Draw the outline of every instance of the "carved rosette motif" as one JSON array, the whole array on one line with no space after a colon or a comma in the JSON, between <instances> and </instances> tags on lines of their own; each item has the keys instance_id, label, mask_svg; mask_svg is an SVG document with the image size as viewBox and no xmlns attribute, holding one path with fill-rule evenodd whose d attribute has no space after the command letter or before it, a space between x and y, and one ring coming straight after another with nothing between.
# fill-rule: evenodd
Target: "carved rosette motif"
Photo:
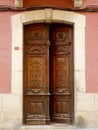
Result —
<instances>
[{"instance_id":1,"label":"carved rosette motif","mask_svg":"<svg viewBox=\"0 0 98 130\"><path fill-rule=\"evenodd\" d=\"M56 38L55 43L53 49L54 47L54 55L63 55L61 54L65 55L69 55L70 53L70 46L72 41L71 38L69 38L67 33L63 31L61 32L57 32L56 34Z\"/></svg>"},{"instance_id":2,"label":"carved rosette motif","mask_svg":"<svg viewBox=\"0 0 98 130\"><path fill-rule=\"evenodd\" d=\"M60 31L62 32L57 32L56 35L56 44L59 44L60 42L60 46L62 44L67 44L72 41L68 36L68 33L67 35L66 31Z\"/></svg>"}]
</instances>

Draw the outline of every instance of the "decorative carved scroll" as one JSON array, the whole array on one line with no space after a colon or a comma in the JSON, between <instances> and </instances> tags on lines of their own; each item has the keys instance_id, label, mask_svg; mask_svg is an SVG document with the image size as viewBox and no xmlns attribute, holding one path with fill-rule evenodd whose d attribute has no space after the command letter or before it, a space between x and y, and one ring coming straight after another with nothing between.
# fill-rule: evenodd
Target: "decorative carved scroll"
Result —
<instances>
[{"instance_id":1,"label":"decorative carved scroll","mask_svg":"<svg viewBox=\"0 0 98 130\"><path fill-rule=\"evenodd\" d=\"M62 55L60 54L66 55L70 54L70 46L68 44L67 46L63 45L61 46L55 46L55 47L54 51L55 55Z\"/></svg>"},{"instance_id":2,"label":"decorative carved scroll","mask_svg":"<svg viewBox=\"0 0 98 130\"><path fill-rule=\"evenodd\" d=\"M40 45L42 46L36 45L28 45L26 49L26 52L29 54L45 54L46 53L46 49L47 49L45 45Z\"/></svg>"}]
</instances>

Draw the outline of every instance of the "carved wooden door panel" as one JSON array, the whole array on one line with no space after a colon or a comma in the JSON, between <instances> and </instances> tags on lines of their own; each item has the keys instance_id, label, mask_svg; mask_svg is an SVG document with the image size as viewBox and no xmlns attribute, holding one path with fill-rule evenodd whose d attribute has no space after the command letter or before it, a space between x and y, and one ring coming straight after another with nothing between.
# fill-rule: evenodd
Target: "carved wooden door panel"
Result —
<instances>
[{"instance_id":1,"label":"carved wooden door panel","mask_svg":"<svg viewBox=\"0 0 98 130\"><path fill-rule=\"evenodd\" d=\"M48 37L49 39L48 32L49 34L48 27L48 26L44 24L34 24L32 25L28 25L24 26L24 104L23 109L24 119L24 123L27 124L45 124L49 122L50 121L49 112L49 73L49 44Z\"/></svg>"},{"instance_id":2,"label":"carved wooden door panel","mask_svg":"<svg viewBox=\"0 0 98 130\"><path fill-rule=\"evenodd\" d=\"M38 24L36 24L28 25L24 26L24 71L23 69L24 74L24 78L23 85L24 83L23 102L23 107L24 123L27 124L48 124L51 120L52 122L65 123L71 123L73 118L73 102L74 98L73 93L73 43L72 30L73 32L72 26L59 24L53 24L49 25L42 23Z\"/></svg>"},{"instance_id":3,"label":"carved wooden door panel","mask_svg":"<svg viewBox=\"0 0 98 130\"><path fill-rule=\"evenodd\" d=\"M51 42L50 50L50 82L51 102L51 110L50 108L51 114L51 119L53 122L66 123L71 123L73 118L73 81L73 47L72 40L73 42L72 35L72 26L64 25L58 25L54 24L56 25L51 25L50 30L50 44Z\"/></svg>"}]
</instances>

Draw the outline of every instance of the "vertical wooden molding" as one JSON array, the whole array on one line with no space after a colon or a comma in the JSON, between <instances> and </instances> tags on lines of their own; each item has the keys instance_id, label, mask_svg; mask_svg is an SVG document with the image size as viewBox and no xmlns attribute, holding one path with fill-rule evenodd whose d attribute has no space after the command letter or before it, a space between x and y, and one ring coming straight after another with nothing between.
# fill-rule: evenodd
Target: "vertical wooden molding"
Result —
<instances>
[{"instance_id":1,"label":"vertical wooden molding","mask_svg":"<svg viewBox=\"0 0 98 130\"><path fill-rule=\"evenodd\" d=\"M15 6L18 7L23 7L23 0L15 0Z\"/></svg>"},{"instance_id":2,"label":"vertical wooden molding","mask_svg":"<svg viewBox=\"0 0 98 130\"><path fill-rule=\"evenodd\" d=\"M74 2L74 7L79 8L82 6L82 0L73 0Z\"/></svg>"}]
</instances>

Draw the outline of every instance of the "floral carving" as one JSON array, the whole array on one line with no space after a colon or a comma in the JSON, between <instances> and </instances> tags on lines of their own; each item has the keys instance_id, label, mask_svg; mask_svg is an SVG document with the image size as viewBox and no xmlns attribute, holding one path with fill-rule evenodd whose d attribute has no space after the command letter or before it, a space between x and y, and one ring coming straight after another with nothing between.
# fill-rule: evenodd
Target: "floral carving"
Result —
<instances>
[{"instance_id":1,"label":"floral carving","mask_svg":"<svg viewBox=\"0 0 98 130\"><path fill-rule=\"evenodd\" d=\"M56 44L60 42L63 42L61 43L66 44L66 42L71 42L71 40L67 35L65 31L61 31L63 32L57 32L56 35Z\"/></svg>"},{"instance_id":2,"label":"floral carving","mask_svg":"<svg viewBox=\"0 0 98 130\"><path fill-rule=\"evenodd\" d=\"M43 66L42 68L43 63L43 59L41 58L32 58L30 66L30 84L31 88L37 88L37 89L42 87L42 78L43 78L42 74Z\"/></svg>"},{"instance_id":3,"label":"floral carving","mask_svg":"<svg viewBox=\"0 0 98 130\"><path fill-rule=\"evenodd\" d=\"M56 69L57 67L56 72L56 87L59 88L64 88L68 87L68 59L66 58L67 59L63 58L57 58L56 61Z\"/></svg>"}]
</instances>

